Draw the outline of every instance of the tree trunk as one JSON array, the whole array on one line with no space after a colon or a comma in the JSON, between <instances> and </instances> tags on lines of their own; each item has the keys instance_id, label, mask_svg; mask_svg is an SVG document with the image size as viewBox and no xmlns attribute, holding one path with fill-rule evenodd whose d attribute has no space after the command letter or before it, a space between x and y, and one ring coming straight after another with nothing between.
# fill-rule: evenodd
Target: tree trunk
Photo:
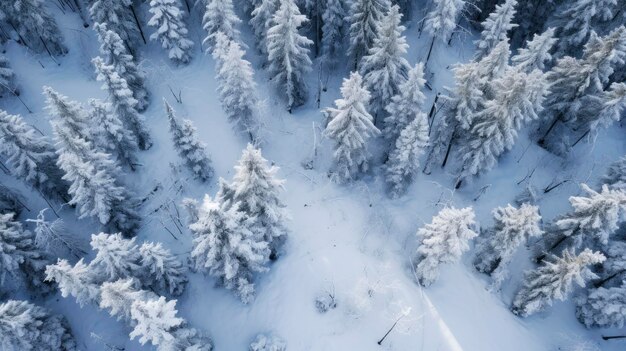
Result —
<instances>
[{"instance_id":1,"label":"tree trunk","mask_svg":"<svg viewBox=\"0 0 626 351\"><path fill-rule=\"evenodd\" d=\"M130 8L137 27L139 31L144 44L147 44L147 42L143 31L137 16L134 6L131 5Z\"/></svg>"}]
</instances>

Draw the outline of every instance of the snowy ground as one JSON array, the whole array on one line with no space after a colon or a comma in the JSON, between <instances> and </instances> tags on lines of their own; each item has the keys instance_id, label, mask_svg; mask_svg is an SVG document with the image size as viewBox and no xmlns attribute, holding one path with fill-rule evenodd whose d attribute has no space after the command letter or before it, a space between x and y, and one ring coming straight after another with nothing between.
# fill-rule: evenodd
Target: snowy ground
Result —
<instances>
[{"instance_id":1,"label":"snowy ground","mask_svg":"<svg viewBox=\"0 0 626 351\"><path fill-rule=\"evenodd\" d=\"M280 176L286 179L285 200L292 217L286 253L258 280L256 301L246 306L225 289L215 288L212 279L191 273L191 283L177 304L181 315L214 339L216 350L244 350L258 332L274 332L287 340L289 350L558 350L571 350L583 343L588 349L626 350L626 341L602 341L600 331L589 331L575 320L573 303L557 303L548 312L520 320L507 310L517 284L508 282L500 294L486 291L487 280L470 267L471 250L460 264L444 267L440 280L428 289L421 289L413 279L410 262L415 248L415 232L445 205L473 206L483 227L491 225L491 209L511 203L526 183L516 184L535 168L531 183L541 190L553 181L570 180L541 198L539 203L544 221L569 208L567 197L579 193L579 182L594 182L610 162L626 153L622 128L601 133L595 146L580 143L568 159L559 159L541 150L523 134L513 151L504 156L497 168L458 191L453 191L454 166L427 176L422 173L404 198L391 201L385 196L378 172L351 186L339 186L330 182L326 174L330 161L330 143L319 135L321 116L316 105L317 69L310 73L310 98L308 103L289 115L251 49L247 58L253 62L264 106L265 132L264 156L281 167ZM128 183L142 198L158 185L159 189L140 209L145 218L139 240L160 241L184 259L192 246L189 231L178 232L166 210L153 211L164 203L179 204L183 197L199 197L216 192L216 178L207 184L196 183L184 168L173 174L171 165L181 164L171 145L161 99L167 99L180 117L191 118L211 153L217 176L229 179L247 139L232 132L215 94L214 62L197 47L194 60L186 67L173 67L159 46L152 43L140 49L153 101L144 115L156 143L149 151L140 154L143 165L138 172L127 177ZM18 77L23 99L33 111L32 115L14 98L2 98L0 106L11 113L19 113L50 136L41 85L48 85L75 100L85 103L91 97L106 97L94 77L90 59L98 54L96 36L90 28L84 29L76 14L59 14L58 18L71 54L58 60L59 66L45 55L34 55L12 42L6 51ZM68 317L80 345L87 350L106 350L106 343L132 350L149 349L127 339L128 329L94 307L79 308L73 301L56 295L41 303ZM450 83L449 65L471 57L471 38L465 36L462 50L457 37L450 48L442 44L436 47L428 67L436 73L426 109L442 86ZM417 20L422 15L417 11L406 32L411 47L407 58L412 64L424 58L430 38L417 38ZM75 234L86 239L99 228L94 221L77 221L71 209L63 208L61 214ZM12 184L29 198L30 211L21 218L33 218L46 203L19 183L0 173L0 182ZM321 107L329 106L338 95L338 88L348 71L343 69L331 73L327 92L322 92ZM315 310L314 297L324 293L334 293L338 301L337 308L321 315ZM300 164L312 154L315 129L318 149L314 170L305 170ZM522 251L512 272L515 282L529 262ZM197 46L203 33L195 18L189 26ZM376 343L402 314L403 318L380 346ZM176 103L169 88L182 96L183 104ZM244 36L250 48L254 46L246 26ZM603 330L604 334L622 334L624 330Z\"/></svg>"}]
</instances>

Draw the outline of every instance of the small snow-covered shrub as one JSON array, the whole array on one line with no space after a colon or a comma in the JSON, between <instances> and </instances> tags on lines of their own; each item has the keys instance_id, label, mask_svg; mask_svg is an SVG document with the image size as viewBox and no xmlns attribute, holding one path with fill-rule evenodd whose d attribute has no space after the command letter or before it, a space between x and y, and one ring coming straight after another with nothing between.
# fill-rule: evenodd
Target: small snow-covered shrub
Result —
<instances>
[{"instance_id":1,"label":"small snow-covered shrub","mask_svg":"<svg viewBox=\"0 0 626 351\"><path fill-rule=\"evenodd\" d=\"M286 351L286 343L280 338L274 335L259 334L254 341L250 346L250 351Z\"/></svg>"},{"instance_id":2,"label":"small snow-covered shrub","mask_svg":"<svg viewBox=\"0 0 626 351\"><path fill-rule=\"evenodd\" d=\"M318 312L325 313L331 309L335 309L337 306L337 302L334 293L324 292L316 297L315 302L315 306Z\"/></svg>"}]
</instances>

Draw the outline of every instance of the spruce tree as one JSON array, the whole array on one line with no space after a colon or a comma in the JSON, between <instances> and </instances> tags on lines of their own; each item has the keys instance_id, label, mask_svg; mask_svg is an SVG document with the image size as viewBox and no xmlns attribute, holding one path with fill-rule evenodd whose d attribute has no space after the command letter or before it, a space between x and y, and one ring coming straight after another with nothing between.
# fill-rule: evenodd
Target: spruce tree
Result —
<instances>
[{"instance_id":1,"label":"spruce tree","mask_svg":"<svg viewBox=\"0 0 626 351\"><path fill-rule=\"evenodd\" d=\"M347 19L349 23L349 39L350 43L348 51L348 55L355 60L355 69L358 68L359 63L364 55L367 55L375 40L379 23L388 11L391 5L389 0L356 0L352 2L349 11L349 15Z\"/></svg>"},{"instance_id":2,"label":"spruce tree","mask_svg":"<svg viewBox=\"0 0 626 351\"><path fill-rule=\"evenodd\" d=\"M241 21L234 12L233 0L209 0L206 5L206 9L203 18L203 29L207 32L207 37L203 40L203 44L207 47L207 52L214 48L216 41L215 36L220 32L230 40L240 43L240 33L237 27L241 22Z\"/></svg>"},{"instance_id":3,"label":"spruce tree","mask_svg":"<svg viewBox=\"0 0 626 351\"><path fill-rule=\"evenodd\" d=\"M124 239L119 233L113 234L100 233L98 234L92 234L90 244L93 250L97 252L96 256L89 265L89 267L95 279L100 282L111 281L133 277L142 277L143 273L143 268L141 264L142 257L139 251L139 247L135 243L135 239Z\"/></svg>"},{"instance_id":4,"label":"spruce tree","mask_svg":"<svg viewBox=\"0 0 626 351\"><path fill-rule=\"evenodd\" d=\"M415 271L416 276L420 284L427 287L436 281L439 275L439 269L442 264L453 263L457 262L463 253L469 249L469 240L477 236L477 225L474 219L475 215L473 209L469 207L461 209L452 208L443 208L433 219L431 223L418 230L417 237L420 242L417 252L417 257Z\"/></svg>"},{"instance_id":5,"label":"spruce tree","mask_svg":"<svg viewBox=\"0 0 626 351\"><path fill-rule=\"evenodd\" d=\"M260 3L255 7L251 14L250 25L252 26L255 36L258 49L264 56L268 54L268 31L273 25L273 17L280 5L280 0L259 0Z\"/></svg>"},{"instance_id":6,"label":"spruce tree","mask_svg":"<svg viewBox=\"0 0 626 351\"><path fill-rule=\"evenodd\" d=\"M300 35L298 31L301 25L309 21L305 16L301 14L294 0L280 0L280 5L272 19L272 24L267 33L267 43L270 78L277 87L285 92L287 99L287 108L290 113L294 107L302 105L306 101L307 91L304 74L310 70L312 63L310 59L308 46L314 43L304 36Z\"/></svg>"},{"instance_id":7,"label":"spruce tree","mask_svg":"<svg viewBox=\"0 0 626 351\"><path fill-rule=\"evenodd\" d=\"M56 282L63 297L71 296L75 298L77 303L82 307L86 304L96 303L100 298L100 291L92 272L89 266L81 258L74 266L70 265L68 261L60 258L57 263L46 267L46 281L52 281Z\"/></svg>"},{"instance_id":8,"label":"spruce tree","mask_svg":"<svg viewBox=\"0 0 626 351\"><path fill-rule=\"evenodd\" d=\"M599 327L604 328L613 327L622 328L626 319L626 282L622 282L620 286L611 287L607 288L601 287L595 289L591 289L586 297L578 304L576 314L581 323L588 327Z\"/></svg>"},{"instance_id":9,"label":"spruce tree","mask_svg":"<svg viewBox=\"0 0 626 351\"><path fill-rule=\"evenodd\" d=\"M3 96L5 92L15 95L20 95L15 81L15 75L13 69L11 68L9 60L4 55L0 55L0 96Z\"/></svg>"},{"instance_id":10,"label":"spruce tree","mask_svg":"<svg viewBox=\"0 0 626 351\"><path fill-rule=\"evenodd\" d=\"M115 281L108 281L103 283L100 288L100 296L99 307L108 310L110 315L118 320L121 320L132 325L131 308L134 301L144 301L150 299L156 299L157 295L150 291L142 290L140 282L135 278L127 278L125 279L119 279Z\"/></svg>"},{"instance_id":11,"label":"spruce tree","mask_svg":"<svg viewBox=\"0 0 626 351\"><path fill-rule=\"evenodd\" d=\"M372 46L369 50L367 55L362 58L360 68L360 72L367 88L371 92L370 109L372 114L376 117L383 113L386 105L392 97L399 93L400 85L406 81L408 72L410 68L408 62L403 56L407 51L408 45L404 36L401 35L405 28L400 23L402 15L400 14L398 5L394 5L382 19L377 27L377 36L374 40Z\"/></svg>"},{"instance_id":12,"label":"spruce tree","mask_svg":"<svg viewBox=\"0 0 626 351\"><path fill-rule=\"evenodd\" d=\"M177 296L182 294L188 281L186 275L187 271L185 267L170 251L166 249L159 243L143 243L139 249L141 260L141 265L146 282L144 284L161 293L166 293Z\"/></svg>"},{"instance_id":13,"label":"spruce tree","mask_svg":"<svg viewBox=\"0 0 626 351\"><path fill-rule=\"evenodd\" d=\"M80 247L80 243L66 227L63 220L58 218L52 221L47 220L45 217L46 208L39 212L36 219L27 219L26 221L35 224L34 232L35 234L34 242L36 247L45 252L61 257L68 252L78 258L86 253Z\"/></svg>"},{"instance_id":14,"label":"spruce tree","mask_svg":"<svg viewBox=\"0 0 626 351\"><path fill-rule=\"evenodd\" d=\"M552 60L552 55L550 54L557 40L554 36L555 28L549 28L539 36L539 34L535 34L532 40L528 41L525 48L520 48L517 55L513 56L511 60L514 66L518 69L526 73L529 73L536 69L542 71L546 71L546 63L550 63Z\"/></svg>"},{"instance_id":15,"label":"spruce tree","mask_svg":"<svg viewBox=\"0 0 626 351\"><path fill-rule=\"evenodd\" d=\"M593 31L594 21L606 21L613 17L612 5L616 0L572 0L565 2L559 10L555 12L557 27L557 35L560 39L558 43L558 56L574 53L586 42Z\"/></svg>"},{"instance_id":16,"label":"spruce tree","mask_svg":"<svg viewBox=\"0 0 626 351\"><path fill-rule=\"evenodd\" d=\"M205 144L198 140L196 129L189 120L179 120L175 115L173 110L169 104L164 100L165 109L168 117L170 128L170 133L175 147L179 155L185 162L188 168L192 171L194 176L203 182L209 180L213 175L213 170L210 159L207 155Z\"/></svg>"},{"instance_id":17,"label":"spruce tree","mask_svg":"<svg viewBox=\"0 0 626 351\"><path fill-rule=\"evenodd\" d=\"M149 342L160 350L175 350L175 348L166 348L166 345L175 343L175 339L173 331L183 325L184 319L177 317L176 300L168 301L162 296L157 299L141 300L134 301L131 306L131 317L135 324L134 328L130 334L131 339L139 336L139 342L143 345Z\"/></svg>"},{"instance_id":18,"label":"spruce tree","mask_svg":"<svg viewBox=\"0 0 626 351\"><path fill-rule=\"evenodd\" d=\"M327 64L332 67L337 61L342 50L344 39L344 32L346 12L344 1L340 0L326 0L324 11L322 15L323 24L322 27L322 32L321 45L324 58Z\"/></svg>"},{"instance_id":19,"label":"spruce tree","mask_svg":"<svg viewBox=\"0 0 626 351\"><path fill-rule=\"evenodd\" d=\"M512 312L518 316L525 317L541 311L552 305L554 299L564 301L571 292L574 283L584 288L585 282L598 276L590 270L589 266L603 262L606 258L599 252L594 252L589 249L585 249L576 256L574 250L564 250L562 257L552 256L550 260L546 261L537 269L526 273L524 280L524 286L517 292L512 305Z\"/></svg>"},{"instance_id":20,"label":"spruce tree","mask_svg":"<svg viewBox=\"0 0 626 351\"><path fill-rule=\"evenodd\" d=\"M448 41L457 26L457 21L465 6L465 0L433 0L434 7L429 11L424 20L424 28L433 38L433 40L438 39L444 42Z\"/></svg>"},{"instance_id":21,"label":"spruce tree","mask_svg":"<svg viewBox=\"0 0 626 351\"><path fill-rule=\"evenodd\" d=\"M191 60L191 50L194 44L188 37L188 31L183 20L184 14L180 0L150 0L150 12L152 15L147 25L154 27L156 31L150 37L151 40L160 41L163 48L168 51L168 55L172 62L186 64Z\"/></svg>"},{"instance_id":22,"label":"spruce tree","mask_svg":"<svg viewBox=\"0 0 626 351\"><path fill-rule=\"evenodd\" d=\"M368 170L368 162L367 141L370 137L377 136L380 132L373 123L373 118L366 109L370 99L370 94L363 84L361 76L356 72L352 72L349 79L344 79L341 89L343 98L335 101L336 108L328 108L323 111L329 121L323 134L334 141L334 171L338 181L347 182L353 179L360 173Z\"/></svg>"},{"instance_id":23,"label":"spruce tree","mask_svg":"<svg viewBox=\"0 0 626 351\"><path fill-rule=\"evenodd\" d=\"M140 33L132 14L131 6L133 6L132 0L92 0L89 11L92 21L96 24L106 24L107 28L118 35L125 44L129 50L133 50L140 37Z\"/></svg>"},{"instance_id":24,"label":"spruce tree","mask_svg":"<svg viewBox=\"0 0 626 351\"><path fill-rule=\"evenodd\" d=\"M422 106L426 98L422 91L426 82L424 78L424 65L418 62L415 67L409 70L407 80L400 85L398 89L398 93L391 98L385 109L389 116L384 119L384 127L383 136L394 143L402 131L410 124L421 111Z\"/></svg>"},{"instance_id":25,"label":"spruce tree","mask_svg":"<svg viewBox=\"0 0 626 351\"><path fill-rule=\"evenodd\" d=\"M602 178L602 183L613 189L617 189L621 190L626 191L626 156L624 156L619 159L611 164Z\"/></svg>"},{"instance_id":26,"label":"spruce tree","mask_svg":"<svg viewBox=\"0 0 626 351\"><path fill-rule=\"evenodd\" d=\"M505 0L503 4L499 5L496 5L496 9L482 24L483 30L481 33L481 38L476 42L477 50L475 54L475 59L478 60L486 56L502 41L507 40L507 32L516 27L517 25L511 22L516 12L515 8L517 4L517 0Z\"/></svg>"},{"instance_id":27,"label":"spruce tree","mask_svg":"<svg viewBox=\"0 0 626 351\"><path fill-rule=\"evenodd\" d=\"M588 135L590 140L594 140L597 136L598 132L601 128L607 128L615 122L619 122L621 120L624 110L626 110L626 83L612 83L609 88L596 95L589 96L584 103L579 115L576 129L583 131Z\"/></svg>"}]
</instances>

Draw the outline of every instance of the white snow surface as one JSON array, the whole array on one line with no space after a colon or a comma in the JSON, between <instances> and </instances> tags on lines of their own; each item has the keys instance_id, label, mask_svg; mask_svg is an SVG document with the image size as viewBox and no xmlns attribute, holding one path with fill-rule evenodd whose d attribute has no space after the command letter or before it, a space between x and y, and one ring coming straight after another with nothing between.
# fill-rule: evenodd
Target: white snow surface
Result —
<instances>
[{"instance_id":1,"label":"white snow surface","mask_svg":"<svg viewBox=\"0 0 626 351\"><path fill-rule=\"evenodd\" d=\"M270 83L254 45L248 24L240 25L263 103L263 156L280 167L279 176L287 180L283 197L291 214L290 235L283 255L271 267L270 271L257 277L257 299L245 306L229 291L216 286L212 278L190 272L190 284L177 304L180 316L214 340L216 350L245 350L258 333L274 333L286 341L288 350L465 350L469 351L512 350L625 350L626 340L602 341L601 335L621 335L626 330L587 330L575 319L573 302L558 302L546 312L522 320L507 310L521 279L522 270L530 268L529 249L520 249L502 292L488 292L488 279L471 267L472 248L458 264L443 266L440 279L427 289L420 288L413 277L411 263L416 247L415 232L445 205L473 206L482 226L491 226L491 209L511 203L526 183L516 184L535 169L530 181L542 196L538 204L545 222L569 209L568 196L580 194L579 182L595 184L610 163L626 153L622 127L601 132L595 145L580 143L566 160L541 150L523 132L514 149L503 156L497 167L454 192L455 164L427 175L420 173L406 195L394 201L386 197L379 151L372 150L374 172L352 185L332 184L327 174L331 161L331 143L320 136L321 108L330 106L339 95L341 80L349 74L348 67L322 73L322 81L328 82L318 107L316 101L319 61L314 61L314 69L309 75L310 96L307 104L287 114L285 101ZM138 171L124 176L128 185L142 198L158 185L160 189L145 202L140 210L144 219L137 241L159 241L186 262L191 246L191 233L184 227L180 233L167 213L154 211L165 202L177 203L183 217L187 217L180 203L185 196L200 199L207 193L215 195L217 177L232 178L234 165L247 143L246 136L233 133L218 100L213 59L201 52L200 43L204 35L197 16L200 8L187 19L191 38L196 44L191 64L178 67L169 62L167 55L154 41L140 48L142 66L146 73L152 103L143 114L156 144L149 150L138 153L142 164ZM84 28L78 16L71 12L63 13L50 3L71 53L54 61L45 54L35 54L12 42L5 47L26 103L33 111L32 115L13 97L0 98L0 108L19 114L47 135L51 134L41 86L48 85L77 102L86 103L89 98L105 98L90 61L99 52L96 36L91 28ZM86 350L107 350L106 344L131 350L151 349L127 338L131 329L94 306L79 307L72 298L62 298L57 292L39 303L67 317L80 347ZM216 178L204 184L196 182L183 166L178 174L172 173L170 164L182 165L171 143L162 98L167 99L180 117L192 120L212 157ZM434 91L425 90L428 99L423 109L427 112L437 91L452 85L450 65L471 59L475 34L453 38L451 47L437 41L429 66ZM409 50L407 58L412 65L425 58L430 40L428 34L416 35L422 13L417 5L412 17L405 21ZM30 209L20 219L35 218L39 210L47 206L41 197L10 176L0 172L0 181L23 193ZM101 230L95 220L78 220L70 207L58 209L71 232L87 241L91 234ZM314 299L323 293L335 293L338 307L320 315L315 308ZM315 129L318 148L313 170L305 170L300 164L312 155ZM560 180L569 181L544 196L541 189ZM402 318L380 346L378 342L397 319ZM182 96L182 104L177 103L169 89ZM14 292L15 296L27 298L25 292ZM148 37L152 29L144 25Z\"/></svg>"}]
</instances>

